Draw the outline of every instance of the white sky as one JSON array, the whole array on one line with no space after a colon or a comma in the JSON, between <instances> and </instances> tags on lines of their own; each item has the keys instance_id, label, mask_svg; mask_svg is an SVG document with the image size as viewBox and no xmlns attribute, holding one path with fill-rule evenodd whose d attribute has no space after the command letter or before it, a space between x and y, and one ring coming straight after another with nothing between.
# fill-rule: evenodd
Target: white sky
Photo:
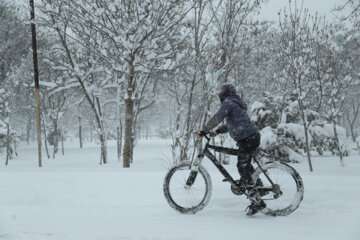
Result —
<instances>
[{"instance_id":1,"label":"white sky","mask_svg":"<svg viewBox=\"0 0 360 240\"><path fill-rule=\"evenodd\" d=\"M324 15L328 17L329 20L334 17L334 15L331 11L333 10L335 6L341 5L346 0L303 0L304 6L304 7L309 9L312 12L319 12L320 15ZM265 20L269 20L278 21L278 17L277 13L282 9L289 6L289 0L267 0L267 2L263 4L260 17ZM301 0L297 0L299 6L301 4ZM296 0L292 0L293 3Z\"/></svg>"},{"instance_id":2,"label":"white sky","mask_svg":"<svg viewBox=\"0 0 360 240\"><path fill-rule=\"evenodd\" d=\"M336 16L332 12L335 6L338 6L345 2L346 0L297 0L298 4L300 5L302 1L304 2L304 7L309 9L312 12L318 12L322 15L325 15L330 20ZM266 0L266 2L262 5L262 9L259 17L263 20L267 20L278 21L278 12L288 6L290 0ZM27 6L29 0L5 0L5 1L18 3L18 4ZM291 0L294 2L295 0ZM39 0L34 0L37 1Z\"/></svg>"}]
</instances>

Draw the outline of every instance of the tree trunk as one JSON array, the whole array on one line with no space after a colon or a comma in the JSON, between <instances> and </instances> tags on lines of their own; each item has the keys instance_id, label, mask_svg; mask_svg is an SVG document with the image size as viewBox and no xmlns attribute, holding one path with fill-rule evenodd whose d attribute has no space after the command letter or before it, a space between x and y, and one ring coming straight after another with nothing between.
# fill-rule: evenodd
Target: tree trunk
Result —
<instances>
[{"instance_id":1,"label":"tree trunk","mask_svg":"<svg viewBox=\"0 0 360 240\"><path fill-rule=\"evenodd\" d=\"M121 146L122 148L121 141L121 137L120 130L121 132L119 125L116 129L117 137L116 135L117 139L117 158L120 163L121 160Z\"/></svg>"},{"instance_id":2,"label":"tree trunk","mask_svg":"<svg viewBox=\"0 0 360 240\"><path fill-rule=\"evenodd\" d=\"M80 146L81 150L83 148L83 144L82 131L82 125L81 118L79 115L78 119L79 123L79 131L78 129L79 141Z\"/></svg>"},{"instance_id":3,"label":"tree trunk","mask_svg":"<svg viewBox=\"0 0 360 240\"><path fill-rule=\"evenodd\" d=\"M43 125L44 139L44 143L45 149L47 156L48 159L50 159L50 157L47 141L47 136L46 125L44 115L42 119Z\"/></svg>"},{"instance_id":4,"label":"tree trunk","mask_svg":"<svg viewBox=\"0 0 360 240\"><path fill-rule=\"evenodd\" d=\"M8 121L6 124L7 129L6 142L6 160L5 164L7 167L10 158L11 156L10 157L11 153L10 138L10 127Z\"/></svg>"},{"instance_id":5,"label":"tree trunk","mask_svg":"<svg viewBox=\"0 0 360 240\"><path fill-rule=\"evenodd\" d=\"M120 84L117 88L116 112L116 116L118 124L117 129L117 158L119 162L121 162L122 144L122 123L121 119L120 102L120 92L121 94Z\"/></svg>"},{"instance_id":6,"label":"tree trunk","mask_svg":"<svg viewBox=\"0 0 360 240\"><path fill-rule=\"evenodd\" d=\"M13 153L16 155L14 156L18 156L17 147L17 140L16 136L14 136L13 143Z\"/></svg>"},{"instance_id":7,"label":"tree trunk","mask_svg":"<svg viewBox=\"0 0 360 240\"><path fill-rule=\"evenodd\" d=\"M141 138L140 133L141 135L141 126L138 122L139 113L139 109L135 109L135 105L134 107L134 110L132 128L132 140L131 144L132 144L131 148L134 149L135 147L136 142L134 141L137 140L139 138ZM134 159L133 158L133 150L131 154L132 154L130 163L132 164Z\"/></svg>"},{"instance_id":8,"label":"tree trunk","mask_svg":"<svg viewBox=\"0 0 360 240\"><path fill-rule=\"evenodd\" d=\"M100 142L101 146L101 152L100 161L100 165L102 164L106 164L107 162L107 152L106 139L104 129L101 129L99 135Z\"/></svg>"},{"instance_id":9,"label":"tree trunk","mask_svg":"<svg viewBox=\"0 0 360 240\"><path fill-rule=\"evenodd\" d=\"M182 161L182 158L181 153L182 155L181 140L179 135L180 129L181 110L181 103L177 101L176 108L175 128L175 129L172 133L172 137L173 141L171 146L172 150L172 156L174 161L176 162L179 161L177 160ZM180 155L178 160L177 153L177 148L181 149L180 150Z\"/></svg>"},{"instance_id":10,"label":"tree trunk","mask_svg":"<svg viewBox=\"0 0 360 240\"><path fill-rule=\"evenodd\" d=\"M132 132L133 124L133 109L134 105L133 104L133 99L129 98L125 100L125 134L124 138L123 159L123 166L126 168L130 167L131 157L132 159L132 154L133 148L132 150L133 144L133 139L132 141L133 135L133 130Z\"/></svg>"},{"instance_id":11,"label":"tree trunk","mask_svg":"<svg viewBox=\"0 0 360 240\"><path fill-rule=\"evenodd\" d=\"M119 160L121 160L122 151L123 139L123 125L121 120L120 119L119 134L119 142L120 140L119 145Z\"/></svg>"},{"instance_id":12,"label":"tree trunk","mask_svg":"<svg viewBox=\"0 0 360 240\"><path fill-rule=\"evenodd\" d=\"M134 83L135 79L134 72L134 57L132 57L132 58L128 64L129 71L128 82L127 91L127 95L125 98L125 129L123 155L123 167L125 168L129 168L130 166L131 160L133 156L133 134L134 112L134 106L133 97L135 84Z\"/></svg>"},{"instance_id":13,"label":"tree trunk","mask_svg":"<svg viewBox=\"0 0 360 240\"><path fill-rule=\"evenodd\" d=\"M53 147L53 153L52 158L55 159L56 154L58 151L59 139L60 135L59 137L59 131L57 126L57 122L54 120L53 119L54 124L53 122L54 128L54 134L55 138Z\"/></svg>"},{"instance_id":14,"label":"tree trunk","mask_svg":"<svg viewBox=\"0 0 360 240\"><path fill-rule=\"evenodd\" d=\"M65 152L64 151L64 133L65 132L61 131L61 141L62 153L63 157Z\"/></svg>"},{"instance_id":15,"label":"tree trunk","mask_svg":"<svg viewBox=\"0 0 360 240\"><path fill-rule=\"evenodd\" d=\"M305 122L303 123L305 134L305 141L306 147L305 145L307 156L309 167L310 172L313 172L313 168L311 159L311 155L310 151L309 142L308 130L307 123Z\"/></svg>"},{"instance_id":16,"label":"tree trunk","mask_svg":"<svg viewBox=\"0 0 360 240\"><path fill-rule=\"evenodd\" d=\"M119 119L118 134L118 143L117 141L118 147L117 151L118 155L118 161L121 162L122 149L123 135L123 125L121 119Z\"/></svg>"},{"instance_id":17,"label":"tree trunk","mask_svg":"<svg viewBox=\"0 0 360 240\"><path fill-rule=\"evenodd\" d=\"M90 131L90 141L92 144L93 140L93 130L94 132L93 128L94 129L92 125L93 125L91 122Z\"/></svg>"},{"instance_id":18,"label":"tree trunk","mask_svg":"<svg viewBox=\"0 0 360 240\"><path fill-rule=\"evenodd\" d=\"M26 129L26 142L29 146L31 134L32 122L32 116L30 113L27 120Z\"/></svg>"},{"instance_id":19,"label":"tree trunk","mask_svg":"<svg viewBox=\"0 0 360 240\"><path fill-rule=\"evenodd\" d=\"M351 137L353 142L356 143L356 134L353 126L350 126Z\"/></svg>"},{"instance_id":20,"label":"tree trunk","mask_svg":"<svg viewBox=\"0 0 360 240\"><path fill-rule=\"evenodd\" d=\"M190 89L190 92L189 101L187 105L186 125L185 139L181 151L180 157L180 161L184 161L188 160L188 147L190 142L192 130L191 127L192 113L193 101L195 85L197 77L197 73L195 72L193 77Z\"/></svg>"},{"instance_id":21,"label":"tree trunk","mask_svg":"<svg viewBox=\"0 0 360 240\"><path fill-rule=\"evenodd\" d=\"M99 139L100 141L101 147L101 151L100 164L106 164L107 162L107 152L106 137L103 120L103 116L101 107L100 100L98 97L95 97L96 102L98 110L98 116L97 114L98 120Z\"/></svg>"},{"instance_id":22,"label":"tree trunk","mask_svg":"<svg viewBox=\"0 0 360 240\"><path fill-rule=\"evenodd\" d=\"M311 159L310 146L308 132L307 118L305 113L304 110L303 104L301 99L298 99L298 104L301 114L302 119L303 121L303 125L305 136L305 149L307 156L309 167L310 172L313 172L313 168Z\"/></svg>"},{"instance_id":23,"label":"tree trunk","mask_svg":"<svg viewBox=\"0 0 360 240\"><path fill-rule=\"evenodd\" d=\"M333 122L333 127L334 135L335 139L338 152L340 160L340 163L343 168L345 165L343 159L343 155L338 136L336 125L336 121L335 120L331 121Z\"/></svg>"}]
</instances>

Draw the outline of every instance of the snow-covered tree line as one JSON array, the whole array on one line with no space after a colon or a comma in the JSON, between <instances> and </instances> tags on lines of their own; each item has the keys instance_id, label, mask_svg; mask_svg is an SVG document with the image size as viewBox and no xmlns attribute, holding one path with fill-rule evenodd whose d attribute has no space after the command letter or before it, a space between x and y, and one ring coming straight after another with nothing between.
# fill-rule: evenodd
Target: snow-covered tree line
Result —
<instances>
[{"instance_id":1,"label":"snow-covered tree line","mask_svg":"<svg viewBox=\"0 0 360 240\"><path fill-rule=\"evenodd\" d=\"M19 94L18 88L20 84L19 79L13 77L14 73L21 64L27 53L26 44L27 46L28 41L26 36L28 32L23 24L22 19L18 17L18 9L15 8L6 3L0 3L0 44L0 83L0 152L5 152L6 157L5 164L7 165L10 159L13 158L16 153L16 136L14 123L15 117L13 113L16 111L13 104L14 100ZM18 111L22 111L19 108Z\"/></svg>"},{"instance_id":2,"label":"snow-covered tree line","mask_svg":"<svg viewBox=\"0 0 360 240\"><path fill-rule=\"evenodd\" d=\"M272 113L274 118L260 128L278 132L280 124L291 123L299 125L304 137L302 143L292 144L292 151L306 154L311 165L311 149L322 150L314 145L314 127L321 123L332 127L331 143L329 148L342 159L344 153L339 135L343 135L340 125L346 128L353 141L357 141L360 110L359 60L358 34L359 9L356 1L344 1L344 5L335 10L340 14L349 8L353 10L347 17L332 21L302 8L300 3L290 1L289 6L279 12L279 22L260 21L259 12L264 2L260 0L190 0L184 1L170 0L129 1L121 0L40 0L37 6L37 23L39 31L39 50L42 105L42 123L45 147L48 157L55 157L67 137L77 136L80 148L87 140L96 138L101 148L100 164L108 163L107 140L112 139L117 141L118 160L123 162L124 167L129 167L136 152L136 139L144 135L154 134L172 138L173 160L183 160L193 157L193 132L201 128L218 106L216 90L222 83L233 83L254 112L256 120L262 119L257 114ZM29 46L28 19L4 4L0 6L2 45L0 49L1 77L0 81L1 103L0 134L30 142L33 129L32 73ZM289 109L296 110L296 120L283 120ZM267 105L270 98L264 98L264 92L274 100ZM316 120L308 119L316 115Z\"/></svg>"},{"instance_id":3,"label":"snow-covered tree line","mask_svg":"<svg viewBox=\"0 0 360 240\"><path fill-rule=\"evenodd\" d=\"M42 1L40 8L43 15L41 23L48 32L55 40L55 47L48 52L53 56L47 60L55 71L61 71L68 76L57 88L57 92L69 89L69 86L81 89L84 98L93 113L101 147L101 163L107 163L106 138L107 140L106 122L109 105L114 105L111 109L118 121L119 159L122 139L122 129L124 129L123 160L125 168L129 166L133 158L134 138L137 127L136 125L140 114L154 104L155 93L159 75L166 70L166 66L180 37L177 27L191 7L176 1L54 1Z\"/></svg>"}]
</instances>

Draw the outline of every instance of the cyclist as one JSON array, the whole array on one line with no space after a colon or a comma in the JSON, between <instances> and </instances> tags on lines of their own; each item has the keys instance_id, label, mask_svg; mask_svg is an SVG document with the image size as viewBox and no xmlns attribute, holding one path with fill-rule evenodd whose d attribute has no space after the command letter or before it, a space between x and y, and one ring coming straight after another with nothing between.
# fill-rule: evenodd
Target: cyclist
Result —
<instances>
[{"instance_id":1,"label":"cyclist","mask_svg":"<svg viewBox=\"0 0 360 240\"><path fill-rule=\"evenodd\" d=\"M255 151L260 144L260 135L255 125L251 122L247 112L247 106L236 92L235 86L229 84L222 85L218 94L221 104L220 108L213 117L209 120L204 129L198 132L199 137L209 133L212 136L228 132L232 138L237 144L241 153L238 157L237 169L241 177L239 182L248 185L256 185L252 181L251 175L253 174L255 170L251 163L251 153ZM250 198L251 203L248 207L247 215L251 216L255 214L266 207L265 202L254 196ZM218 125L225 120L226 124ZM260 182L256 184L262 185Z\"/></svg>"}]
</instances>

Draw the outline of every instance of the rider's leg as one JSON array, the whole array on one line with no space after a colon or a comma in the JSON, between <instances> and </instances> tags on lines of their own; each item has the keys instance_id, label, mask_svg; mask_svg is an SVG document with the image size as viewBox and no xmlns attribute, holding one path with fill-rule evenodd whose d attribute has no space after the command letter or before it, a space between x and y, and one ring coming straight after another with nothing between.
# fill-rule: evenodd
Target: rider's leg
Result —
<instances>
[{"instance_id":1,"label":"rider's leg","mask_svg":"<svg viewBox=\"0 0 360 240\"><path fill-rule=\"evenodd\" d=\"M266 203L262 200L258 200L260 201L251 201L251 203L248 207L247 209L248 209L246 214L249 216L253 216L254 215L265 208L266 208Z\"/></svg>"},{"instance_id":2,"label":"rider's leg","mask_svg":"<svg viewBox=\"0 0 360 240\"><path fill-rule=\"evenodd\" d=\"M239 151L243 153L238 156L238 160L237 167L242 180L243 179L247 181L247 182L251 181L251 175L255 172L254 168L251 163L251 153L255 151L260 144L260 134L256 134L240 141L236 144L239 146Z\"/></svg>"},{"instance_id":3,"label":"rider's leg","mask_svg":"<svg viewBox=\"0 0 360 240\"><path fill-rule=\"evenodd\" d=\"M241 177L241 181L248 184L249 183L251 183L251 176L254 172L255 171L254 168L251 163L251 155L249 154L242 154L238 156L237 168L239 173Z\"/></svg>"},{"instance_id":4,"label":"rider's leg","mask_svg":"<svg viewBox=\"0 0 360 240\"><path fill-rule=\"evenodd\" d=\"M241 179L245 180L247 184L253 184L251 176L254 172L254 168L251 163L251 153L255 151L260 144L260 134L256 134L253 136L251 136L239 142L238 144L240 151L245 153L238 156L238 161L237 166ZM266 206L265 202L261 198L261 194L254 189L249 191L249 199L251 203L248 207L247 216L251 216L255 214L265 208ZM255 182L257 186L262 186L261 179L259 182Z\"/></svg>"}]
</instances>

